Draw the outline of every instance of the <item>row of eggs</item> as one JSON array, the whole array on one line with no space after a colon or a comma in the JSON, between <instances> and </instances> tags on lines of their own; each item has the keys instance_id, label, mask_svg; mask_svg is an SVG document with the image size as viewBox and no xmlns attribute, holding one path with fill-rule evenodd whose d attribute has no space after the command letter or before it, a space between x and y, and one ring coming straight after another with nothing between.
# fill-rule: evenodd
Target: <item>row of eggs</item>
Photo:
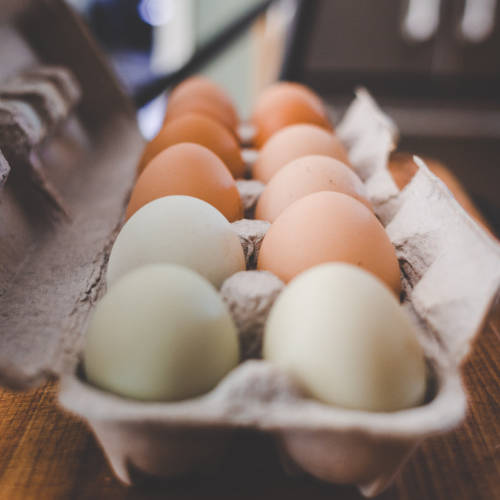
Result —
<instances>
[{"instance_id":1,"label":"row of eggs","mask_svg":"<svg viewBox=\"0 0 500 500\"><path fill-rule=\"evenodd\" d=\"M371 411L392 411L421 404L425 393L425 363L411 324L399 307L400 272L393 246L373 212L361 182L347 164L347 156L328 123L321 101L313 92L298 85L279 84L266 91L257 104L253 120L256 127L255 145L263 145L253 169L254 177L268 183L257 204L256 218L273 222L261 246L257 269L271 271L289 284L278 297L267 320L262 355L294 375L311 395L330 404ZM237 161L233 165L205 141L211 135L198 131L198 139L190 138L196 122L214 121L215 111L222 114L217 123L225 133L226 144L237 144L235 122L221 90L216 98L190 95L185 89L204 79L195 78L179 86L172 94L163 130L147 147L139 167L140 174L127 209L127 221L115 243L108 262L108 293L99 304L89 329L84 362L88 380L99 387L136 399L172 401L196 396L211 390L239 361L238 335L233 320L217 292L226 278L246 269L242 247L229 222L243 218L241 199L233 179L245 173ZM294 122L288 105L281 122L275 109L299 89L313 104L311 114ZM263 124L265 106L273 108L270 125ZM204 112L193 113L192 104L197 104ZM188 93L188 98L183 105L181 95ZM360 267L378 276L384 284ZM160 149L162 137L169 139Z\"/></svg>"}]
</instances>

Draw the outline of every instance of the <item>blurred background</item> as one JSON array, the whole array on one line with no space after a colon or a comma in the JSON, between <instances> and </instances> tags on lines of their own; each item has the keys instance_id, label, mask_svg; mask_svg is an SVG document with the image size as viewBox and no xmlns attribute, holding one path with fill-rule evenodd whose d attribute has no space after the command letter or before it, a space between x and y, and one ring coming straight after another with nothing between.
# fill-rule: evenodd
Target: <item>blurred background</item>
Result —
<instances>
[{"instance_id":1,"label":"blurred background","mask_svg":"<svg viewBox=\"0 0 500 500\"><path fill-rule=\"evenodd\" d=\"M147 139L153 138L162 122L170 87L195 71L208 75L230 92L242 118L248 117L256 95L273 80L282 79L304 82L318 92L329 103L334 121L338 119L354 96L355 87L365 85L401 129L400 150L436 158L449 167L469 190L475 202L500 234L500 11L495 0L141 0L67 0L87 21L103 48L122 83L137 104L140 127Z\"/></svg>"},{"instance_id":2,"label":"blurred background","mask_svg":"<svg viewBox=\"0 0 500 500\"><path fill-rule=\"evenodd\" d=\"M70 4L84 16L106 53L125 87L131 95L162 77L173 75L216 38L236 27L236 33L199 62L193 69L210 77L227 89L232 96L239 112L243 118L249 115L251 105L256 93L267 83L278 78L282 59L283 43L298 2L294 0L282 0L273 2L256 0L67 0ZM146 135L152 135L148 130L155 128L140 121ZM247 16L251 17L240 29L238 25ZM262 62L264 52L267 63Z\"/></svg>"}]
</instances>

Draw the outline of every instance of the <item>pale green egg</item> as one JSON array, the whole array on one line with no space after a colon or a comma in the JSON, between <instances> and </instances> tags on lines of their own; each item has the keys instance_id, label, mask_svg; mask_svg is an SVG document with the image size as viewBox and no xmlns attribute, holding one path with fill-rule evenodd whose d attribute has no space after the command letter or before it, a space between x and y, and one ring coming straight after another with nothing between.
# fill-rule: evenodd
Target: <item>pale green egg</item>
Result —
<instances>
[{"instance_id":1,"label":"pale green egg","mask_svg":"<svg viewBox=\"0 0 500 500\"><path fill-rule=\"evenodd\" d=\"M136 269L119 279L98 304L88 331L84 356L84 369L88 380L91 384L123 396L143 400L174 401L197 396L212 390L224 376L239 363L239 347L237 331L229 312L213 285L192 270L178 265L153 264Z\"/></svg>"},{"instance_id":2,"label":"pale green egg","mask_svg":"<svg viewBox=\"0 0 500 500\"><path fill-rule=\"evenodd\" d=\"M123 275L140 266L152 263L170 263L182 265L194 270L209 280L215 287L220 288L224 280L237 272L247 270L242 245L227 219L215 208L202 200L187 196L168 196L150 202L135 213L126 223L117 237L110 255L107 274L108 285L112 285Z\"/></svg>"}]
</instances>

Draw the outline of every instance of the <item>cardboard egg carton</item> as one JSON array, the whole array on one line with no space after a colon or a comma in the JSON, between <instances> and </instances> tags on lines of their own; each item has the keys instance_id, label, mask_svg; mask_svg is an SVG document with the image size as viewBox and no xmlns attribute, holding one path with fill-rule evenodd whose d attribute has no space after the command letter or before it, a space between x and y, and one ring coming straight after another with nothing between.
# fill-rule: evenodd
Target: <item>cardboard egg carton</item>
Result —
<instances>
[{"instance_id":1,"label":"cardboard egg carton","mask_svg":"<svg viewBox=\"0 0 500 500\"><path fill-rule=\"evenodd\" d=\"M309 473L330 482L356 484L366 496L374 496L386 487L419 441L457 426L465 415L466 403L458 368L486 317L500 286L500 246L468 217L441 182L420 163L420 171L400 193L387 170L387 159L397 140L397 127L381 112L366 91L360 91L337 130L396 249L402 267L403 306L414 321L428 361L430 383L425 405L391 414L354 411L322 404L307 397L293 379L259 357L265 318L283 284L273 274L252 270L234 275L220 289L240 331L242 361L213 391L200 397L172 403L138 402L101 391L87 384L79 366L87 326L93 307L105 291L105 264L120 228L143 145L130 105L100 57L84 27L60 0L25 1L17 3L7 2L8 9L0 10L0 63L6 59L4 46L19 53L15 63L0 65L0 83L7 81L5 99L21 103L24 119L15 114L10 123L24 124L26 118L41 122L39 136L27 134L29 148L13 148L0 122L0 186L0 223L3 231L0 240L0 383L22 389L38 385L51 376L60 378L60 401L62 406L86 419L100 441L118 477L129 483L135 472L157 476L172 476L213 469L224 455L239 428L253 428L273 435L285 469L291 474ZM56 111L65 103L62 87L47 93L47 69L37 70L44 83L14 96L9 78L18 79L23 67L31 69L47 62L61 66L73 92L80 86L83 98L75 115L44 112L36 107L51 101ZM243 220L233 224L244 249L249 270L255 267L260 245L269 225L261 221ZM249 218L263 186L254 181L237 181Z\"/></svg>"},{"instance_id":2,"label":"cardboard egg carton","mask_svg":"<svg viewBox=\"0 0 500 500\"><path fill-rule=\"evenodd\" d=\"M122 224L124 212L135 176L135 170L144 142L136 124L135 111L97 50L89 33L64 2L58 0L16 1L0 0L0 186L0 282L0 384L20 389L37 386L49 377L73 370L82 348L86 322L95 302L104 289L104 271L111 246Z\"/></svg>"},{"instance_id":3,"label":"cardboard egg carton","mask_svg":"<svg viewBox=\"0 0 500 500\"><path fill-rule=\"evenodd\" d=\"M500 246L464 212L444 185L418 160L420 171L403 191L399 191L387 169L388 158L397 139L397 128L379 109L366 91L360 90L337 130L348 149L352 162L364 181L378 215L385 226L400 261L403 287L403 306L413 320L428 363L428 392L425 405L392 413L376 413L348 410L323 404L307 397L293 379L260 357L265 320L274 300L285 284L269 272L254 271L260 245L269 227L265 221L245 220L232 223L245 251L248 269L227 279L220 292L232 313L240 333L243 362L223 379L215 389L201 397L170 403L142 403L108 394L86 384L82 376L63 376L59 401L68 409L87 419L101 442L118 476L128 483L137 471L158 476L173 476L213 468L222 458L237 428L253 428L273 435L285 469L292 474L308 473L329 482L355 484L365 496L374 496L387 487L405 460L422 439L447 431L459 424L466 412L466 397L460 381L459 367L476 333L480 330L500 287ZM238 181L247 214L251 213L262 187L252 181Z\"/></svg>"}]
</instances>

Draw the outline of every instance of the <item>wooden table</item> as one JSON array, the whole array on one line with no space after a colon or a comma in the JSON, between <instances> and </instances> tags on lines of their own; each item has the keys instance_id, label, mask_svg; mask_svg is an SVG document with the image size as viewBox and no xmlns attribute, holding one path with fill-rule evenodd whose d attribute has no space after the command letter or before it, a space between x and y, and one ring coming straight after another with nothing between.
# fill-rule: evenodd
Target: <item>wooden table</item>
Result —
<instances>
[{"instance_id":1,"label":"wooden table","mask_svg":"<svg viewBox=\"0 0 500 500\"><path fill-rule=\"evenodd\" d=\"M39 389L22 393L0 391L0 500L44 500L67 499L75 500L156 499L193 500L229 499L290 500L357 499L362 498L354 487L330 485L307 477L289 478L282 473L268 437L253 433L241 433L220 471L213 476L127 487L115 478L100 447L85 424L77 418L62 411L56 403L57 382L50 382ZM496 311L475 344L470 356L463 368L463 378L469 397L469 411L466 421L454 432L424 441L406 464L392 487L379 497L385 500L406 499L454 499L492 500L500 497L500 306Z\"/></svg>"}]
</instances>

